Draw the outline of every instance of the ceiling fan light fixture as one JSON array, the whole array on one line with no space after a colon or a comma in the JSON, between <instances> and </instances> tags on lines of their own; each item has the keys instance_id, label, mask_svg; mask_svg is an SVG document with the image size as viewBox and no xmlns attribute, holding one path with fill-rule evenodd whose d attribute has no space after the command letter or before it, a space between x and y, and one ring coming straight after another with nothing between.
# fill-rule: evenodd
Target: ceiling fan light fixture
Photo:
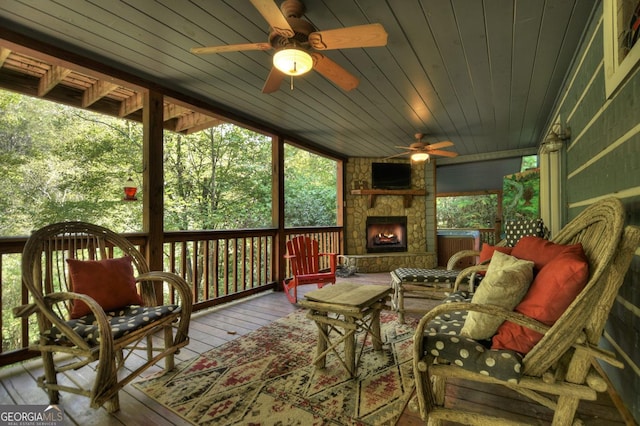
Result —
<instances>
[{"instance_id":1,"label":"ceiling fan light fixture","mask_svg":"<svg viewBox=\"0 0 640 426\"><path fill-rule=\"evenodd\" d=\"M291 47L282 49L276 52L273 57L273 65L284 74L292 76L298 76L309 72L312 68L313 64L313 60L310 54L303 50L295 47Z\"/></svg>"},{"instance_id":2,"label":"ceiling fan light fixture","mask_svg":"<svg viewBox=\"0 0 640 426\"><path fill-rule=\"evenodd\" d=\"M411 160L415 162L421 162L429 160L430 157L428 153L424 152L416 152L411 155Z\"/></svg>"}]
</instances>

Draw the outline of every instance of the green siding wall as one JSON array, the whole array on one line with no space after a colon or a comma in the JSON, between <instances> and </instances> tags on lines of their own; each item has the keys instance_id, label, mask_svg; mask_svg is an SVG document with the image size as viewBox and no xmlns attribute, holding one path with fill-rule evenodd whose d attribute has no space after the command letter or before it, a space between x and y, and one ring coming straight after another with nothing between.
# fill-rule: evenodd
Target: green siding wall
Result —
<instances>
[{"instance_id":1,"label":"green siding wall","mask_svg":"<svg viewBox=\"0 0 640 426\"><path fill-rule=\"evenodd\" d=\"M636 66L629 79L607 100L605 89L602 3L595 12L591 22L585 33L583 43L575 58L573 68L568 75L553 116L559 113L564 124L571 127L572 137L565 151L566 173L564 184L566 197L565 216L569 220L574 217L585 207L601 197L615 195L622 199L627 211L628 223L640 226L640 73ZM625 364L624 371L602 365L635 420L640 423L640 302L640 259L637 253L614 306L607 325L603 345L614 352Z\"/></svg>"}]
</instances>

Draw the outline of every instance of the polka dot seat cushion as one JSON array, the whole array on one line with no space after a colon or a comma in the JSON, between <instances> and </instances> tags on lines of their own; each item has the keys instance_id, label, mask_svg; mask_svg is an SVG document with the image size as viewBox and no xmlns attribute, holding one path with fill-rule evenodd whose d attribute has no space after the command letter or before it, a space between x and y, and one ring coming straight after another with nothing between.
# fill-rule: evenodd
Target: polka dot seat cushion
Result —
<instances>
[{"instance_id":1,"label":"polka dot seat cushion","mask_svg":"<svg viewBox=\"0 0 640 426\"><path fill-rule=\"evenodd\" d=\"M164 305L151 307L130 306L116 311L106 312L114 339L122 337L152 322L160 319L175 312L179 309L179 305ZM67 321L66 323L88 343L91 345L99 344L98 327L93 314L89 314L80 318ZM63 345L71 345L66 337L59 332L58 328L54 326L43 335L52 343Z\"/></svg>"},{"instance_id":2,"label":"polka dot seat cushion","mask_svg":"<svg viewBox=\"0 0 640 426\"><path fill-rule=\"evenodd\" d=\"M398 283L421 284L437 284L444 285L447 287L452 287L460 271L458 270L434 269L410 268L398 268L391 272L392 279Z\"/></svg>"},{"instance_id":3,"label":"polka dot seat cushion","mask_svg":"<svg viewBox=\"0 0 640 426\"><path fill-rule=\"evenodd\" d=\"M521 376L522 360L522 355L514 351L508 350L490 350L491 341L478 341L459 335L467 315L467 311L454 311L438 316L427 325L426 332L423 341L423 349L424 353L444 359L462 368L505 381L518 382ZM471 301L471 294L464 292L456 292L446 298L445 303L460 301Z\"/></svg>"}]
</instances>

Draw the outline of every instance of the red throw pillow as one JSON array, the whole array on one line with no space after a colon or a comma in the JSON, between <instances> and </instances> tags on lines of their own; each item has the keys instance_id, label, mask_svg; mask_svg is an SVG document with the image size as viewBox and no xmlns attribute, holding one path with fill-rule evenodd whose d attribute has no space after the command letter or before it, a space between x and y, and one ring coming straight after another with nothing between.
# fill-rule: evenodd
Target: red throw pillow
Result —
<instances>
[{"instance_id":1,"label":"red throw pillow","mask_svg":"<svg viewBox=\"0 0 640 426\"><path fill-rule=\"evenodd\" d=\"M73 292L87 295L91 297L106 311L112 311L128 305L139 305L143 303L137 291L130 256L126 257L96 261L84 261L73 259L67 259L71 284ZM81 301L74 301L71 315L71 319L83 317L91 312L87 304Z\"/></svg>"},{"instance_id":2,"label":"red throw pillow","mask_svg":"<svg viewBox=\"0 0 640 426\"><path fill-rule=\"evenodd\" d=\"M587 259L580 246L580 252L576 254L573 250L561 254L543 267L536 276L523 300L518 304L514 310L550 326L556 322L586 285L589 277L589 267ZM492 349L510 349L526 355L541 339L542 335L528 328L505 321L499 328L492 341Z\"/></svg>"},{"instance_id":3,"label":"red throw pillow","mask_svg":"<svg viewBox=\"0 0 640 426\"><path fill-rule=\"evenodd\" d=\"M561 254L571 252L580 255L584 255L581 243L569 245L558 244L542 238L533 236L525 236L520 239L513 248L511 255L520 259L534 261L534 271L539 271L549 262Z\"/></svg>"},{"instance_id":4,"label":"red throw pillow","mask_svg":"<svg viewBox=\"0 0 640 426\"><path fill-rule=\"evenodd\" d=\"M510 255L513 249L512 247L500 246L494 246L487 244L483 244L479 256L479 264L482 264L487 261L491 259L495 251L498 251L505 254ZM487 271L481 271L477 273L480 275L485 275Z\"/></svg>"},{"instance_id":5,"label":"red throw pillow","mask_svg":"<svg viewBox=\"0 0 640 426\"><path fill-rule=\"evenodd\" d=\"M512 247L494 246L487 244L483 244L479 256L479 263L483 263L486 261L491 259L495 251L498 251L505 254L511 255L513 249Z\"/></svg>"}]
</instances>

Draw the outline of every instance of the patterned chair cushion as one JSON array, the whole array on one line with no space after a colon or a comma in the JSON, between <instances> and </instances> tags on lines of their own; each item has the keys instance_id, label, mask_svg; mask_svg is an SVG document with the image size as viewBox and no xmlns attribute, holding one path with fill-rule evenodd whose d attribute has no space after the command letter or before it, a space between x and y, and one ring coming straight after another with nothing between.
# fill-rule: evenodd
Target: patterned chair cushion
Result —
<instances>
[{"instance_id":1,"label":"patterned chair cushion","mask_svg":"<svg viewBox=\"0 0 640 426\"><path fill-rule=\"evenodd\" d=\"M453 286L457 277L461 271L457 270L435 269L408 268L398 268L391 272L393 280L398 283L425 284L443 284L449 287ZM463 282L463 283L468 281L467 277Z\"/></svg>"},{"instance_id":2,"label":"patterned chair cushion","mask_svg":"<svg viewBox=\"0 0 640 426\"><path fill-rule=\"evenodd\" d=\"M542 219L538 218L539 219L518 220L505 222L505 237L508 246L512 247L524 236L536 236L541 238L548 239L550 235L548 228L543 223Z\"/></svg>"},{"instance_id":3,"label":"patterned chair cushion","mask_svg":"<svg viewBox=\"0 0 640 426\"><path fill-rule=\"evenodd\" d=\"M122 337L151 323L167 316L175 312L179 309L179 305L164 305L151 307L131 306L115 311L106 312L114 339ZM73 330L83 337L84 340L91 345L99 345L98 327L93 314L89 314L77 319L72 319L66 322ZM69 345L72 343L55 326L43 334L51 343L63 345Z\"/></svg>"},{"instance_id":4,"label":"patterned chair cushion","mask_svg":"<svg viewBox=\"0 0 640 426\"><path fill-rule=\"evenodd\" d=\"M427 325L426 333L423 339L423 350L425 354L430 354L453 363L459 367L498 379L511 382L518 382L522 375L522 355L512 350L496 350L490 349L491 344L490 340L479 341L460 336L459 333L463 326L467 315L467 311L455 311L438 316ZM461 301L471 301L471 294L466 292L456 292L446 298L444 303L449 303Z\"/></svg>"}]
</instances>

